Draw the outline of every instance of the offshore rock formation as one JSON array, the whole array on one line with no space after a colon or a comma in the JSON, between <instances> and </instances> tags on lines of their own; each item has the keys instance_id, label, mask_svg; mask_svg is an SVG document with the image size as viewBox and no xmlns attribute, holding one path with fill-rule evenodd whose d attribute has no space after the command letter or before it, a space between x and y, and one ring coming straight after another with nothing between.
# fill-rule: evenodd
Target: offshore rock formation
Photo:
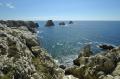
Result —
<instances>
[{"instance_id":1,"label":"offshore rock formation","mask_svg":"<svg viewBox=\"0 0 120 79\"><path fill-rule=\"evenodd\" d=\"M60 22L59 25L65 25L65 22Z\"/></svg>"},{"instance_id":2,"label":"offshore rock formation","mask_svg":"<svg viewBox=\"0 0 120 79\"><path fill-rule=\"evenodd\" d=\"M69 24L73 24L73 21L69 21Z\"/></svg>"},{"instance_id":3,"label":"offshore rock formation","mask_svg":"<svg viewBox=\"0 0 120 79\"><path fill-rule=\"evenodd\" d=\"M72 75L80 79L120 79L120 47L112 49L113 50L110 50L103 52L100 53L95 55L91 55L90 47L88 46L84 48L84 51L82 51L82 55L81 53L75 61L74 59L74 62L75 66L66 69L65 72L66 75Z\"/></svg>"},{"instance_id":4,"label":"offshore rock formation","mask_svg":"<svg viewBox=\"0 0 120 79\"><path fill-rule=\"evenodd\" d=\"M45 25L45 26L49 27L50 26L54 26L54 24L52 20L48 20Z\"/></svg>"},{"instance_id":5,"label":"offshore rock formation","mask_svg":"<svg viewBox=\"0 0 120 79\"><path fill-rule=\"evenodd\" d=\"M0 79L62 79L63 77L63 70L59 69L58 67L52 58L48 55L44 49L40 47L38 41L37 43L37 38L35 33L34 33L36 29L34 28L38 27L34 22L30 21L26 22L22 21L0 21Z\"/></svg>"},{"instance_id":6,"label":"offshore rock formation","mask_svg":"<svg viewBox=\"0 0 120 79\"><path fill-rule=\"evenodd\" d=\"M99 48L101 48L105 50L110 50L114 48L114 46L110 45L102 44L104 45L99 45Z\"/></svg>"}]
</instances>

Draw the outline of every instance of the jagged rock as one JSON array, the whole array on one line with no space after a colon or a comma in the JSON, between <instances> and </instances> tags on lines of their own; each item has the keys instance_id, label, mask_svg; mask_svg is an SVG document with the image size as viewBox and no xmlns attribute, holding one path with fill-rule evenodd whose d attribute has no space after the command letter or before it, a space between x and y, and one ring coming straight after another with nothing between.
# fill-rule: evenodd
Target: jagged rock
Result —
<instances>
[{"instance_id":1,"label":"jagged rock","mask_svg":"<svg viewBox=\"0 0 120 79\"><path fill-rule=\"evenodd\" d=\"M104 45L99 45L99 47L106 50L110 50L114 48L112 45L108 45L102 44Z\"/></svg>"},{"instance_id":2,"label":"jagged rock","mask_svg":"<svg viewBox=\"0 0 120 79\"><path fill-rule=\"evenodd\" d=\"M86 57L88 57L93 54L91 50L91 46L90 45L86 45L83 49L78 57L79 58L83 56Z\"/></svg>"},{"instance_id":3,"label":"jagged rock","mask_svg":"<svg viewBox=\"0 0 120 79\"><path fill-rule=\"evenodd\" d=\"M78 65L79 66L80 65L79 58L82 57L88 57L92 55L93 54L91 50L91 46L90 45L86 45L80 53L80 54L77 59L73 60L74 65ZM86 62L88 61L86 60L85 60Z\"/></svg>"},{"instance_id":4,"label":"jagged rock","mask_svg":"<svg viewBox=\"0 0 120 79\"><path fill-rule=\"evenodd\" d=\"M69 24L73 24L73 21L69 21Z\"/></svg>"},{"instance_id":5,"label":"jagged rock","mask_svg":"<svg viewBox=\"0 0 120 79\"><path fill-rule=\"evenodd\" d=\"M114 71L112 73L113 77L114 76L120 75L120 62L118 62L116 67Z\"/></svg>"},{"instance_id":6,"label":"jagged rock","mask_svg":"<svg viewBox=\"0 0 120 79\"><path fill-rule=\"evenodd\" d=\"M17 20L19 21L9 20L6 21L0 20L1 25L2 24L6 24L8 28L9 27L16 27L17 28L22 26L26 26L31 32L35 33L36 32L36 28L40 26L38 24L33 22L34 21L25 21Z\"/></svg>"},{"instance_id":7,"label":"jagged rock","mask_svg":"<svg viewBox=\"0 0 120 79\"><path fill-rule=\"evenodd\" d=\"M60 65L59 67L63 69L67 68L66 67L65 65Z\"/></svg>"},{"instance_id":8,"label":"jagged rock","mask_svg":"<svg viewBox=\"0 0 120 79\"><path fill-rule=\"evenodd\" d=\"M54 26L54 24L52 20L48 20L45 25L46 26Z\"/></svg>"},{"instance_id":9,"label":"jagged rock","mask_svg":"<svg viewBox=\"0 0 120 79\"><path fill-rule=\"evenodd\" d=\"M59 25L65 25L65 22L60 22Z\"/></svg>"},{"instance_id":10,"label":"jagged rock","mask_svg":"<svg viewBox=\"0 0 120 79\"><path fill-rule=\"evenodd\" d=\"M6 21L1 22L6 24L0 24L0 79L62 79L63 75L63 71L60 70L52 58L47 53L47 52L40 47L38 41L37 43L37 39L36 34L29 30L27 29L30 29L26 26L19 26L21 27L15 26L20 24L22 23L26 23L21 21L18 22L14 21L10 21L7 23L8 22ZM27 25L31 25L32 28L35 28L33 22L29 22L27 23L31 23ZM8 23L9 27L7 27L7 25ZM17 23L19 24L16 24ZM15 28L12 28L13 27Z\"/></svg>"},{"instance_id":11,"label":"jagged rock","mask_svg":"<svg viewBox=\"0 0 120 79\"><path fill-rule=\"evenodd\" d=\"M120 47L119 47L106 51L102 52L95 55L89 55L85 56L87 55L85 54L86 55L82 54L79 56L78 57L75 61L74 59L74 64L78 66L74 66L70 68L65 69L65 74L68 75L72 75L80 79L117 79L117 78L119 79L120 78L119 74L120 76L120 63L119 65L120 59ZM85 49L84 53L86 51ZM89 50L88 48L87 51Z\"/></svg>"},{"instance_id":12,"label":"jagged rock","mask_svg":"<svg viewBox=\"0 0 120 79\"><path fill-rule=\"evenodd\" d=\"M32 47L31 48L32 52L35 57L39 56L42 51L39 46L34 46Z\"/></svg>"}]
</instances>

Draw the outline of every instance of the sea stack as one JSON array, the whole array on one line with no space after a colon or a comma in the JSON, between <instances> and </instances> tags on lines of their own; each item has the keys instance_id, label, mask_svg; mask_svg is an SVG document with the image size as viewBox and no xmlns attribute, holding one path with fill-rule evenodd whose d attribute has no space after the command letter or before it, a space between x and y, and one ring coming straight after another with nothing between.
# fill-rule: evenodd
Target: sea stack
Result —
<instances>
[{"instance_id":1,"label":"sea stack","mask_svg":"<svg viewBox=\"0 0 120 79\"><path fill-rule=\"evenodd\" d=\"M48 20L45 25L45 26L49 27L50 26L54 26L54 24L52 20Z\"/></svg>"},{"instance_id":2,"label":"sea stack","mask_svg":"<svg viewBox=\"0 0 120 79\"><path fill-rule=\"evenodd\" d=\"M65 25L65 22L60 22L59 25Z\"/></svg>"},{"instance_id":3,"label":"sea stack","mask_svg":"<svg viewBox=\"0 0 120 79\"><path fill-rule=\"evenodd\" d=\"M69 21L69 24L73 24L73 21Z\"/></svg>"}]
</instances>

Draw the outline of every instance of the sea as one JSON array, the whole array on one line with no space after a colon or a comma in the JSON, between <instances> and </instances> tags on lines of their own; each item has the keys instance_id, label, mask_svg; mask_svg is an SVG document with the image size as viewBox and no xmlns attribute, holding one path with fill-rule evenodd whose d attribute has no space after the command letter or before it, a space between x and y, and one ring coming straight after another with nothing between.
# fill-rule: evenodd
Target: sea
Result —
<instances>
[{"instance_id":1,"label":"sea","mask_svg":"<svg viewBox=\"0 0 120 79\"><path fill-rule=\"evenodd\" d=\"M47 21L36 21L39 25L39 27L37 33L38 37L41 47L45 48L51 56L55 59L57 63L67 66L71 66L73 64L73 60L77 58L84 46L89 44L91 45L91 49L95 55L96 54L103 50L99 48L98 49L98 45L103 44L107 44L115 46L119 46L120 44L120 21L73 21L73 24L69 24L69 21L64 21L65 23L65 25L60 25L58 24L62 21L54 21L55 26L47 27L45 26L46 22Z\"/></svg>"}]
</instances>

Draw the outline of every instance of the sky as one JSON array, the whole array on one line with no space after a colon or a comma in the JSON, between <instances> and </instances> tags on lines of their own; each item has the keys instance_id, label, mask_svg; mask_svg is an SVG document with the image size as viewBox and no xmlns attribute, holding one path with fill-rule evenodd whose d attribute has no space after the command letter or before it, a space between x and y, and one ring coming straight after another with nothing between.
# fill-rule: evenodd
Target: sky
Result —
<instances>
[{"instance_id":1,"label":"sky","mask_svg":"<svg viewBox=\"0 0 120 79\"><path fill-rule=\"evenodd\" d=\"M120 0L0 0L0 19L6 20L10 19L19 20L46 20L50 19L57 20L120 20Z\"/></svg>"}]
</instances>

